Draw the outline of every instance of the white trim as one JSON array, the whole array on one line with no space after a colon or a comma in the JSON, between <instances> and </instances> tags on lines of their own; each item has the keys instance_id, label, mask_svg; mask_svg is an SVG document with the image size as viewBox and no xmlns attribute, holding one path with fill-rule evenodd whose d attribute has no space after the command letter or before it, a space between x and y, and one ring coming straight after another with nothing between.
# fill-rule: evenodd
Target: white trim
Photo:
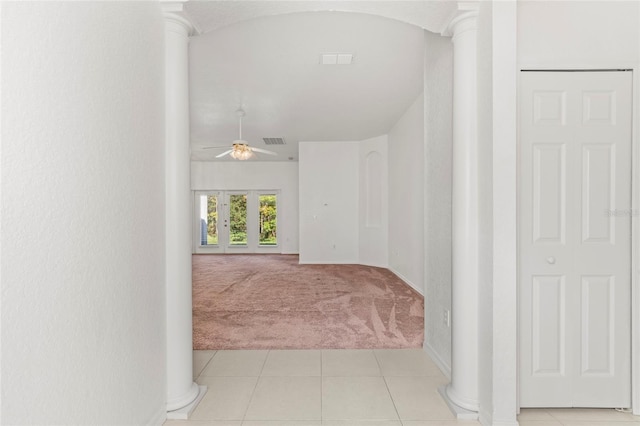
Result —
<instances>
[{"instance_id":1,"label":"white trim","mask_svg":"<svg viewBox=\"0 0 640 426\"><path fill-rule=\"evenodd\" d=\"M616 70L628 70L637 69L638 65L637 63L625 61L622 61L611 64L579 63L558 64L556 63L551 64L545 63L517 63L517 71L529 70L550 71L548 70L569 71L575 70L580 71Z\"/></svg>"},{"instance_id":2,"label":"white trim","mask_svg":"<svg viewBox=\"0 0 640 426\"><path fill-rule=\"evenodd\" d=\"M631 328L632 332L631 341L631 355L632 359L631 372L631 399L633 414L640 415L640 291L639 287L640 283L640 218L632 216L631 282ZM632 113L632 209L638 209L640 205L640 161L640 121L638 117L640 112L640 64L636 64L632 69L633 74Z\"/></svg>"},{"instance_id":3,"label":"white trim","mask_svg":"<svg viewBox=\"0 0 640 426\"><path fill-rule=\"evenodd\" d=\"M0 55L0 93L4 93L2 91L3 82L2 75L2 55ZM2 219L2 213L4 210L4 202L0 202L0 235L2 235L1 231L3 222ZM2 354L5 353L2 349L2 337L0 332L0 365L2 365ZM2 175L0 172L0 200L4 200L1 195L3 186L2 183ZM2 124L2 113L3 109L0 107L0 134L4 134L1 132ZM2 264L1 260L2 258L2 243L0 239L0 265ZM2 144L0 144L0 164L3 164L1 160L2 160ZM0 6L0 22L3 22L2 17L2 11L4 7ZM2 374L0 374L0 389L4 389L2 386ZM2 46L2 31L0 31L0 46ZM0 319L2 316L2 303L0 303ZM2 407L2 396L0 391L0 407ZM0 277L2 274L2 267L0 266L0 273ZM5 156L6 154L6 146L5 148ZM6 255L5 258L6 261Z\"/></svg>"},{"instance_id":4,"label":"white trim","mask_svg":"<svg viewBox=\"0 0 640 426\"><path fill-rule=\"evenodd\" d=\"M447 390L449 386L443 385L438 387L438 392L450 410L456 420L471 421L478 420L479 416L478 412L469 410L458 405L451 398Z\"/></svg>"},{"instance_id":5,"label":"white trim","mask_svg":"<svg viewBox=\"0 0 640 426\"><path fill-rule=\"evenodd\" d=\"M176 410L166 412L166 416L168 420L188 420L193 412L197 407L207 392L208 387L203 385L196 385L197 389L197 395L195 399L190 403L188 405Z\"/></svg>"},{"instance_id":6,"label":"white trim","mask_svg":"<svg viewBox=\"0 0 640 426\"><path fill-rule=\"evenodd\" d=\"M518 63L518 76L522 70L556 70L560 71L579 70L589 71L606 70L629 70L633 73L632 102L632 196L631 204L633 210L640 207L640 153L640 64L622 61L614 64L593 63L589 64L572 64ZM633 414L640 415L640 291L638 287L640 283L640 218L632 215L631 280L631 369L631 399ZM520 352L518 347L517 359L520 360ZM520 388L519 377L518 378L518 393ZM518 341L520 332L518 326ZM521 407L518 402L518 412ZM518 179L519 177L519 163L518 166Z\"/></svg>"},{"instance_id":7,"label":"white trim","mask_svg":"<svg viewBox=\"0 0 640 426\"><path fill-rule=\"evenodd\" d=\"M149 421L144 424L151 426L156 426L163 425L164 423L167 419L167 413L166 408L165 406L161 406L155 414L151 417Z\"/></svg>"},{"instance_id":8,"label":"white trim","mask_svg":"<svg viewBox=\"0 0 640 426\"><path fill-rule=\"evenodd\" d=\"M487 390L487 383L481 383L480 398L485 403L480 406L479 421L490 420L492 424L517 424L517 414L518 330L517 326L518 306L517 290L514 285L517 281L517 145L517 101L518 75L516 71L517 61L517 2L506 1L492 3L492 88L493 106L492 121L493 151L492 202L493 215L492 237L493 241L492 290L491 359L482 361L480 368L487 368L491 363L491 390ZM482 396L482 392L490 392L491 399ZM481 353L480 358L488 356Z\"/></svg>"},{"instance_id":9,"label":"white trim","mask_svg":"<svg viewBox=\"0 0 640 426\"><path fill-rule=\"evenodd\" d=\"M517 355L517 306L517 292L514 284L517 280L517 147L514 143L517 138L517 31L517 6L515 2L494 2L492 6L492 71L492 99L493 173L492 180L493 208L492 227L493 249L492 323L491 368L491 403L480 406L479 419L491 419L492 424L510 424L516 419L518 394L517 375L518 368ZM486 368L486 360L479 368ZM481 392L488 391L483 385Z\"/></svg>"},{"instance_id":10,"label":"white trim","mask_svg":"<svg viewBox=\"0 0 640 426\"><path fill-rule=\"evenodd\" d=\"M449 381L451 377L451 367L446 364L439 355L429 343L425 340L423 345L423 349L428 355Z\"/></svg>"},{"instance_id":11,"label":"white trim","mask_svg":"<svg viewBox=\"0 0 640 426\"><path fill-rule=\"evenodd\" d=\"M389 268L388 264L376 264L372 262L365 262L359 261L360 266L361 265L374 267L378 268L389 269Z\"/></svg>"},{"instance_id":12,"label":"white trim","mask_svg":"<svg viewBox=\"0 0 640 426\"><path fill-rule=\"evenodd\" d=\"M631 307L632 323L631 327L632 333L631 339L632 357L632 363L631 368L632 372L631 383L632 392L631 399L633 415L640 415L640 288L640 227L639 218L632 218L632 272L631 276L632 294ZM640 176L640 121L638 117L640 113L640 62L633 65L633 101L632 156L632 208L638 208L640 204L640 185L633 183L639 182ZM638 13L638 22L640 22L640 7ZM640 58L640 46L637 57Z\"/></svg>"},{"instance_id":13,"label":"white trim","mask_svg":"<svg viewBox=\"0 0 640 426\"><path fill-rule=\"evenodd\" d=\"M197 23L186 11L184 7L184 1L177 0L160 0L161 9L166 19L171 19L179 21L189 29L189 36L200 35L202 32L200 27Z\"/></svg>"},{"instance_id":14,"label":"white trim","mask_svg":"<svg viewBox=\"0 0 640 426\"><path fill-rule=\"evenodd\" d=\"M422 296L424 297L424 290L419 288L412 282L405 277L400 273L393 269L393 268L389 267L387 269L408 285Z\"/></svg>"},{"instance_id":15,"label":"white trim","mask_svg":"<svg viewBox=\"0 0 640 426\"><path fill-rule=\"evenodd\" d=\"M220 244L212 245L201 245L201 237L200 219L200 204L199 197L204 195L209 196L213 195L220 197L221 192L217 190L192 190L192 222L191 226L192 230L192 254L219 254L223 253Z\"/></svg>"},{"instance_id":16,"label":"white trim","mask_svg":"<svg viewBox=\"0 0 640 426\"><path fill-rule=\"evenodd\" d=\"M515 231L516 255L516 275L515 279L516 295L516 314L514 319L516 323L516 413L519 415L521 411L520 373L521 362L520 349L520 324L521 320L520 313L520 304L521 300L520 293L520 253L519 248L520 242L519 235L520 223L521 225L519 208L520 202L520 157L519 153L520 147L520 125L519 121L520 111L520 99L521 67L516 67L517 78L516 83L516 116L515 120L516 126L516 141L515 139L516 150L514 159L516 171L516 192L515 196L516 210L516 227Z\"/></svg>"},{"instance_id":17,"label":"white trim","mask_svg":"<svg viewBox=\"0 0 640 426\"><path fill-rule=\"evenodd\" d=\"M478 420L480 424L487 426L517 426L519 425L518 421L494 421L490 415L482 415L481 413ZM542 425L545 422L541 422Z\"/></svg>"}]
</instances>

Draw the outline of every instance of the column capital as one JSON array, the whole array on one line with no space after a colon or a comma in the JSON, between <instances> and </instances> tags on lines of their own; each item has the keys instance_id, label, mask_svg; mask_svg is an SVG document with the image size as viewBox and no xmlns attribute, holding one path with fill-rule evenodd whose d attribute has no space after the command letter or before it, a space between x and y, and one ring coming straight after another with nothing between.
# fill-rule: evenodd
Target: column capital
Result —
<instances>
[{"instance_id":1,"label":"column capital","mask_svg":"<svg viewBox=\"0 0 640 426\"><path fill-rule=\"evenodd\" d=\"M477 29L477 21L479 6L479 1L462 1L457 3L457 8L446 27L442 32L441 35L454 37L463 32Z\"/></svg>"},{"instance_id":2,"label":"column capital","mask_svg":"<svg viewBox=\"0 0 640 426\"><path fill-rule=\"evenodd\" d=\"M161 1L161 6L164 18L166 23L179 28L185 31L188 37L199 34L201 32L197 26L186 11L184 5L185 1L174 1Z\"/></svg>"}]
</instances>

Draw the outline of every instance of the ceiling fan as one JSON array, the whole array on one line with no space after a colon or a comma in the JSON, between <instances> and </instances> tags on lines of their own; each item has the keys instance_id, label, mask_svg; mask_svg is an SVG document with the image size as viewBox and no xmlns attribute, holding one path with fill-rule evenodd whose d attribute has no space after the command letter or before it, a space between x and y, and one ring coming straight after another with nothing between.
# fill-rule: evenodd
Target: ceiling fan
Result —
<instances>
[{"instance_id":1,"label":"ceiling fan","mask_svg":"<svg viewBox=\"0 0 640 426\"><path fill-rule=\"evenodd\" d=\"M215 158L220 158L229 155L233 158L239 160L247 160L255 155L256 152L259 153L271 155L277 155L277 153L262 149L249 146L247 141L242 140L242 119L245 115L245 112L241 109L236 111L239 121L239 135L238 140L234 140L230 149L216 156ZM222 147L204 147L204 149L220 148Z\"/></svg>"}]
</instances>

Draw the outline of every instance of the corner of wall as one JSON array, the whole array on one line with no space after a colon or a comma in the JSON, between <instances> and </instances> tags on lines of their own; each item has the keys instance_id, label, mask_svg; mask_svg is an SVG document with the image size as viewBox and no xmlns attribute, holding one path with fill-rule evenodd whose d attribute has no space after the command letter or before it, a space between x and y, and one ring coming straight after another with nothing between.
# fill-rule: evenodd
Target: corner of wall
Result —
<instances>
[{"instance_id":1,"label":"corner of wall","mask_svg":"<svg viewBox=\"0 0 640 426\"><path fill-rule=\"evenodd\" d=\"M452 39L425 31L424 154L424 230L425 336L426 348L444 371L450 371L451 359L451 328L442 323L443 310L451 311L451 220L452 158L451 143L452 139L453 57Z\"/></svg>"},{"instance_id":2,"label":"corner of wall","mask_svg":"<svg viewBox=\"0 0 640 426\"><path fill-rule=\"evenodd\" d=\"M424 343L423 348L445 376L449 381L451 378L451 368L448 362L442 359L438 351L433 348L430 343L425 340Z\"/></svg>"},{"instance_id":3,"label":"corner of wall","mask_svg":"<svg viewBox=\"0 0 640 426\"><path fill-rule=\"evenodd\" d=\"M389 160L388 182L389 188L389 215L388 226L389 240L388 261L389 269L417 290L420 294L424 294L424 210L424 157L424 116L423 93L419 93L391 130L388 136L391 149L388 156Z\"/></svg>"},{"instance_id":4,"label":"corner of wall","mask_svg":"<svg viewBox=\"0 0 640 426\"><path fill-rule=\"evenodd\" d=\"M424 297L424 290L421 285L418 285L410 280L406 277L400 272L391 266L389 266L388 269L404 282L418 293Z\"/></svg>"}]
</instances>

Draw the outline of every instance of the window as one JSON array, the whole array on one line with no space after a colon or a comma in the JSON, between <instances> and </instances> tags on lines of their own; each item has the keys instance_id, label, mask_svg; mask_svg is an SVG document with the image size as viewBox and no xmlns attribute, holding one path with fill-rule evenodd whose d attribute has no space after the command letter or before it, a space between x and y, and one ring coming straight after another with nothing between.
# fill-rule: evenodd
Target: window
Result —
<instances>
[{"instance_id":1,"label":"window","mask_svg":"<svg viewBox=\"0 0 640 426\"><path fill-rule=\"evenodd\" d=\"M276 194L261 194L258 196L259 202L259 245L264 246L270 246L277 245L277 211Z\"/></svg>"},{"instance_id":2,"label":"window","mask_svg":"<svg viewBox=\"0 0 640 426\"><path fill-rule=\"evenodd\" d=\"M218 235L218 195L199 195L200 201L199 203L200 207L199 227L200 225L200 246L217 245L219 240Z\"/></svg>"},{"instance_id":3,"label":"window","mask_svg":"<svg viewBox=\"0 0 640 426\"><path fill-rule=\"evenodd\" d=\"M229 207L229 245L248 245L247 230L247 194L230 194L228 203Z\"/></svg>"},{"instance_id":4,"label":"window","mask_svg":"<svg viewBox=\"0 0 640 426\"><path fill-rule=\"evenodd\" d=\"M196 253L233 253L279 252L278 243L278 191L265 190L263 191L196 191L195 198L194 248Z\"/></svg>"}]
</instances>

